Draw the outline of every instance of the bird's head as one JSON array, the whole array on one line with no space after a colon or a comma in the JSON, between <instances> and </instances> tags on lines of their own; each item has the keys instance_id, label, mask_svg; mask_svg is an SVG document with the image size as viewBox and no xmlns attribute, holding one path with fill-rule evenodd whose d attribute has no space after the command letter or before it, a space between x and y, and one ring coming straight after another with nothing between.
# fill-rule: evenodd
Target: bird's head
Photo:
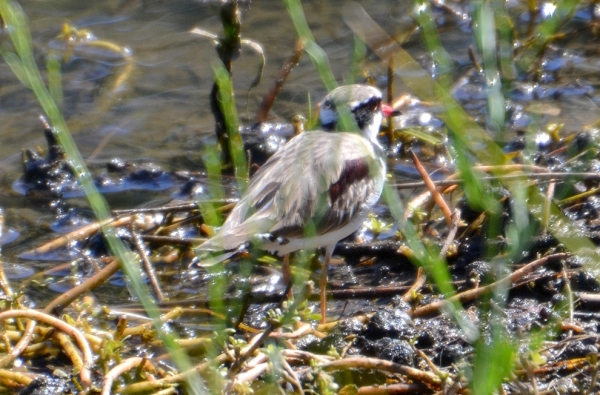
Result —
<instances>
[{"instance_id":1,"label":"bird's head","mask_svg":"<svg viewBox=\"0 0 600 395\"><path fill-rule=\"evenodd\" d=\"M341 86L333 90L321 101L319 111L319 116L322 127L326 130L330 130L341 129L338 124L340 119L341 113L345 112L352 115L363 136L376 144L376 138L380 128L383 117L398 114L392 108L382 103L382 94L378 89L371 86L355 84L349 85Z\"/></svg>"}]
</instances>

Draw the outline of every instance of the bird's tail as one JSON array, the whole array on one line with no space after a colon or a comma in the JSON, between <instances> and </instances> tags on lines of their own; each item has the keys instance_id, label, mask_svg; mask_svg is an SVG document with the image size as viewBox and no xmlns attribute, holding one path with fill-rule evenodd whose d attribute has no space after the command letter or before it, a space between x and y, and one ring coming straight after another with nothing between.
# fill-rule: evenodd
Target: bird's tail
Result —
<instances>
[{"instance_id":1,"label":"bird's tail","mask_svg":"<svg viewBox=\"0 0 600 395\"><path fill-rule=\"evenodd\" d=\"M197 257L192 264L199 267L211 267L224 262L229 259L233 256L239 252L235 250L232 251L217 253L210 251L196 251Z\"/></svg>"},{"instance_id":2,"label":"bird's tail","mask_svg":"<svg viewBox=\"0 0 600 395\"><path fill-rule=\"evenodd\" d=\"M240 252L246 250L248 246L246 243L238 244L232 248L224 243L221 237L217 236L208 240L194 249L197 258L194 261L193 265L201 267L210 267L224 262Z\"/></svg>"}]
</instances>

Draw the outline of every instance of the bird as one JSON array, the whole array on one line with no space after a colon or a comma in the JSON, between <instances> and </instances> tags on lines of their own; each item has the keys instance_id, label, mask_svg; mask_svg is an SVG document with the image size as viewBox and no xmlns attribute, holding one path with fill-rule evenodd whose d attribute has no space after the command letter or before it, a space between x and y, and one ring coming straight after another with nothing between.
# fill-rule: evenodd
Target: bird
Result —
<instances>
[{"instance_id":1,"label":"bird","mask_svg":"<svg viewBox=\"0 0 600 395\"><path fill-rule=\"evenodd\" d=\"M325 295L328 265L337 242L358 230L381 195L386 175L386 167L384 151L377 139L383 117L398 114L392 108L382 103L382 94L377 88L366 85L354 84L341 86L333 90L319 103L319 117L322 130L306 131L294 137L269 158L251 179L247 189L222 226L215 235L196 248L197 257L200 252L221 253L217 258L198 259L198 266L210 266L225 260L251 245L274 254L287 257L289 253L303 249L326 248L320 274L321 321L325 322L326 312ZM358 127L358 132L340 131L340 116L345 112L352 115Z\"/></svg>"}]
</instances>

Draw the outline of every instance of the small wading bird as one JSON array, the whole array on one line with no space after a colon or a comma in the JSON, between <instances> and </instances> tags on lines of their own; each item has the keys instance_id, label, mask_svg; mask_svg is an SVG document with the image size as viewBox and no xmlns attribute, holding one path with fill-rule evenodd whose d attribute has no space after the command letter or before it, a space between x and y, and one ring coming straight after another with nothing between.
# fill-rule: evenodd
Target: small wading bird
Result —
<instances>
[{"instance_id":1,"label":"small wading bird","mask_svg":"<svg viewBox=\"0 0 600 395\"><path fill-rule=\"evenodd\" d=\"M328 264L337 242L358 230L370 211L380 198L385 178L386 170L383 151L377 140L383 116L396 115L392 108L382 103L382 94L377 88L363 85L349 85L336 88L321 101L319 115L323 130L304 132L293 138L270 158L256 173L251 180L248 188L216 235L197 247L197 252L223 252L221 256L200 260L198 266L209 266L224 261L251 243L255 247L284 256L298 250L325 247L325 255L321 270L320 287L322 323L326 316L325 294ZM341 111L348 111L353 115L360 132L334 132Z\"/></svg>"}]
</instances>

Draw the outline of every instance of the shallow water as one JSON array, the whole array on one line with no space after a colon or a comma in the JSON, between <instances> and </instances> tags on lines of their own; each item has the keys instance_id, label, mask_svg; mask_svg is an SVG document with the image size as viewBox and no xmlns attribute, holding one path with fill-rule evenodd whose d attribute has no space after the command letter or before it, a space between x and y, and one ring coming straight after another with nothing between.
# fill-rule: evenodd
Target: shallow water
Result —
<instances>
[{"instance_id":1,"label":"shallow water","mask_svg":"<svg viewBox=\"0 0 600 395\"><path fill-rule=\"evenodd\" d=\"M133 57L134 69L126 85L113 97L109 93L115 79L126 67L123 57L112 52L82 46L75 49L73 56L63 66L64 111L80 150L93 166L99 166L114 157L132 161L150 160L168 170L202 170L200 147L212 138L214 123L209 107L209 93L213 83L212 65L218 60L212 40L188 33L195 27L220 35L223 30L218 16L220 2L158 1L112 1L85 3L73 1L22 1L22 6L29 19L38 62L42 67L48 55L62 53L66 45L56 38L65 22L81 29L88 29L97 37L128 48ZM21 235L17 240L3 247L5 261L41 268L48 264L20 260L14 255L29 246L38 245L53 220L52 213L38 202L24 197L13 189L13 184L21 175L21 149L45 145L37 115L42 112L31 92L20 84L5 63L0 64L0 206L4 209L6 226L16 229ZM599 55L592 43L583 39L570 42L570 47L565 53L559 48L546 68L559 76L547 84L535 85L524 83L506 95L522 108L515 112L526 118L515 120L511 127L557 122L566 123L566 130L577 131L596 120L600 100L597 94ZM271 86L281 66L290 55L297 37L283 3L278 1L255 1L243 14L242 35L263 45L267 60L262 84L250 93L248 118L243 104L246 91L254 78L260 58L246 48L234 65L234 80L240 117L247 122L251 122L264 94ZM312 32L329 57L335 75L340 83L349 78L353 40L351 31L345 26L340 11L346 2L341 1L307 2L303 4ZM286 122L296 113L308 113L309 101L314 104L326 92L308 56L304 55L284 86L271 112L274 121ZM409 30L413 22L407 12L412 2L382 1L360 1L361 5L391 36ZM440 27L444 46L456 62L453 74L459 76L469 68L468 45L473 45L468 25L445 22ZM106 196L112 208L135 207L154 201L168 202L176 188L150 192L128 191ZM472 81L457 86L455 93L475 117L485 114L485 92ZM535 119L523 109L538 102L559 110L559 115L554 117L543 115ZM385 68L371 55L365 67L384 86ZM428 62L420 39L414 38L405 47L426 66ZM406 120L423 119L422 113L429 110L435 119L435 110L416 105L403 111ZM117 98L104 109L97 109L106 97ZM72 202L85 208L83 198ZM398 80L396 92L401 92L402 83Z\"/></svg>"},{"instance_id":2,"label":"shallow water","mask_svg":"<svg viewBox=\"0 0 600 395\"><path fill-rule=\"evenodd\" d=\"M201 165L196 149L202 136L211 134L214 128L208 98L213 80L212 66L217 59L212 40L188 33L194 26L216 34L222 34L218 2L96 2L84 7L78 1L25 1L22 5L28 16L40 65L50 51L59 51L65 46L56 37L65 21L78 28L90 30L96 37L128 48L133 53L135 68L126 91L118 102L90 124L89 117L112 83L111 78L122 71L125 62L118 54L84 47L75 50L75 54L63 68L65 111L84 157L89 156L104 139L108 140L105 146L94 155L94 161L102 161L117 156L127 159L149 158L177 169L184 163L187 168ZM250 9L243 13L243 36L263 45L267 60L263 82L250 96L249 113L253 117L263 95L270 87L282 63L291 53L297 37L281 1L261 1L253 3ZM3 170L13 171L22 147L33 147L42 140L37 115L40 110L30 92L19 84L6 65L2 64L0 68L2 106L0 110L1 136L3 144L0 148ZM314 33L330 57L335 74L341 79L347 71L350 59L351 35L338 13L343 1L305 4ZM316 101L326 92L306 55L297 66L275 104L273 114L286 121L295 113L306 110L308 94ZM246 48L234 65L234 79L238 96L240 115L246 115L243 106L246 90L254 78L260 58ZM364 2L367 9L377 2ZM377 6L387 13L388 6Z\"/></svg>"}]
</instances>

